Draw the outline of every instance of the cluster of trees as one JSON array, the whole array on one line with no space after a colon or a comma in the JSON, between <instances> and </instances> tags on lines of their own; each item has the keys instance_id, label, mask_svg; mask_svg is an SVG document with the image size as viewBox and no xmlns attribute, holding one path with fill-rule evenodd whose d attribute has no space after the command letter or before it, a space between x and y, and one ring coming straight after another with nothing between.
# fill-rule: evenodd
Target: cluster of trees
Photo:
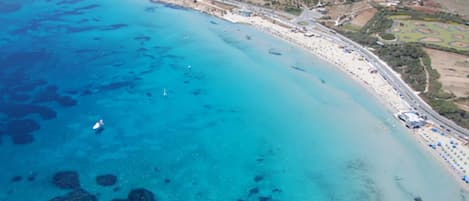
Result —
<instances>
[{"instance_id":1,"label":"cluster of trees","mask_svg":"<svg viewBox=\"0 0 469 201\"><path fill-rule=\"evenodd\" d=\"M425 54L423 50L418 46L413 44L406 43L402 44L398 44L386 45L382 47L377 49L376 54L382 59L389 65L397 72L401 74L403 79L415 90L420 91L424 91L426 84L426 78L425 69L420 60Z\"/></svg>"},{"instance_id":2,"label":"cluster of trees","mask_svg":"<svg viewBox=\"0 0 469 201\"><path fill-rule=\"evenodd\" d=\"M433 21L443 22L450 23L454 23L465 24L465 20L460 16L461 15L442 12L432 13L417 11L410 8L405 7L401 7L395 10L386 10L382 9L386 14L387 15L405 15L410 16L412 20Z\"/></svg>"},{"instance_id":3,"label":"cluster of trees","mask_svg":"<svg viewBox=\"0 0 469 201\"><path fill-rule=\"evenodd\" d=\"M461 109L451 100L433 99L423 96L424 99L440 114L452 120L459 125L466 128L469 128L469 113Z\"/></svg>"},{"instance_id":4,"label":"cluster of trees","mask_svg":"<svg viewBox=\"0 0 469 201\"><path fill-rule=\"evenodd\" d=\"M381 8L378 13L376 13L374 17L364 26L361 30L362 33L367 34L384 33L387 29L391 28L393 24L393 20L388 18L389 14L385 11L387 10Z\"/></svg>"},{"instance_id":5,"label":"cluster of trees","mask_svg":"<svg viewBox=\"0 0 469 201\"><path fill-rule=\"evenodd\" d=\"M380 34L381 38L385 40L393 40L397 38L392 34L390 33L383 33L385 34Z\"/></svg>"}]
</instances>

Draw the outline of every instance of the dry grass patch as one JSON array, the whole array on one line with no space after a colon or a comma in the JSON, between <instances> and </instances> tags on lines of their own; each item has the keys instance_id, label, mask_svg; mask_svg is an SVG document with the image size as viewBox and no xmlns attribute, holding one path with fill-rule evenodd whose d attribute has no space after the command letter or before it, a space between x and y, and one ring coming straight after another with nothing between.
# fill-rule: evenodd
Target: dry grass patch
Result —
<instances>
[{"instance_id":1,"label":"dry grass patch","mask_svg":"<svg viewBox=\"0 0 469 201\"><path fill-rule=\"evenodd\" d=\"M377 9L373 8L369 8L369 9L364 10L355 17L351 22L351 24L352 24L359 27L363 27L368 21L372 19L375 14L377 13Z\"/></svg>"},{"instance_id":2,"label":"dry grass patch","mask_svg":"<svg viewBox=\"0 0 469 201\"><path fill-rule=\"evenodd\" d=\"M362 12L365 10L372 8L372 6L365 1L359 1L361 2L357 2L349 4L336 4L328 7L329 10L327 15L331 17L334 20L343 15L350 16L353 14L357 14Z\"/></svg>"},{"instance_id":3,"label":"dry grass patch","mask_svg":"<svg viewBox=\"0 0 469 201\"><path fill-rule=\"evenodd\" d=\"M469 75L469 56L462 55L431 49L424 49L429 55L431 59L432 64L432 68L437 70L440 75L439 81L442 83L442 88L446 91L452 93L458 97L469 97L469 78L466 76Z\"/></svg>"}]
</instances>

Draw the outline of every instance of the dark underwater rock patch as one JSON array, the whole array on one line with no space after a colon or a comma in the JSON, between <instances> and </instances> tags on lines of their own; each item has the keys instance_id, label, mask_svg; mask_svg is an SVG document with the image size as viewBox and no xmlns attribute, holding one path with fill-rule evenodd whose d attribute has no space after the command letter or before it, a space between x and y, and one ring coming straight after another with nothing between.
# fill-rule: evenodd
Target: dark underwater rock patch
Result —
<instances>
[{"instance_id":1,"label":"dark underwater rock patch","mask_svg":"<svg viewBox=\"0 0 469 201\"><path fill-rule=\"evenodd\" d=\"M99 89L101 91L108 91L120 89L125 87L129 87L133 86L133 82L129 81L117 81L119 82L114 82L100 86Z\"/></svg>"},{"instance_id":2,"label":"dark underwater rock patch","mask_svg":"<svg viewBox=\"0 0 469 201\"><path fill-rule=\"evenodd\" d=\"M11 3L13 2L8 3L0 1L0 13L4 14L8 13L15 12L21 9L22 5L18 3Z\"/></svg>"},{"instance_id":3,"label":"dark underwater rock patch","mask_svg":"<svg viewBox=\"0 0 469 201\"><path fill-rule=\"evenodd\" d=\"M84 10L88 10L100 7L100 5L98 4L91 4L89 5L77 8L74 10L80 11Z\"/></svg>"},{"instance_id":4,"label":"dark underwater rock patch","mask_svg":"<svg viewBox=\"0 0 469 201\"><path fill-rule=\"evenodd\" d=\"M137 49L136 52L140 52L139 53L148 51L148 49L142 47L142 48Z\"/></svg>"},{"instance_id":5,"label":"dark underwater rock patch","mask_svg":"<svg viewBox=\"0 0 469 201\"><path fill-rule=\"evenodd\" d=\"M68 34L69 33L77 33L89 31L94 30L98 27L94 26L84 26L80 27L70 26L66 26L65 28Z\"/></svg>"},{"instance_id":6,"label":"dark underwater rock patch","mask_svg":"<svg viewBox=\"0 0 469 201\"><path fill-rule=\"evenodd\" d=\"M128 201L155 201L154 194L150 191L146 189L142 188L139 188L131 190L129 194L128 195Z\"/></svg>"},{"instance_id":7,"label":"dark underwater rock patch","mask_svg":"<svg viewBox=\"0 0 469 201\"><path fill-rule=\"evenodd\" d=\"M87 89L83 91L82 91L80 95L81 96L85 96L93 94L93 92L91 90Z\"/></svg>"},{"instance_id":8,"label":"dark underwater rock patch","mask_svg":"<svg viewBox=\"0 0 469 201\"><path fill-rule=\"evenodd\" d=\"M63 0L61 1L56 3L56 5L69 4L74 4L84 1L82 0Z\"/></svg>"},{"instance_id":9,"label":"dark underwater rock patch","mask_svg":"<svg viewBox=\"0 0 469 201\"><path fill-rule=\"evenodd\" d=\"M92 49L86 48L88 49L78 49L74 51L76 55L77 54L84 54L93 53L95 54L100 50L96 49Z\"/></svg>"},{"instance_id":10,"label":"dark underwater rock patch","mask_svg":"<svg viewBox=\"0 0 469 201\"><path fill-rule=\"evenodd\" d=\"M157 7L146 7L144 10L145 12L154 13L156 11Z\"/></svg>"},{"instance_id":11,"label":"dark underwater rock patch","mask_svg":"<svg viewBox=\"0 0 469 201\"><path fill-rule=\"evenodd\" d=\"M36 88L44 85L47 84L47 81L41 80L33 80L35 81L30 81L23 83L20 84L14 87L13 86L13 91L18 92L30 92L36 89Z\"/></svg>"},{"instance_id":12,"label":"dark underwater rock patch","mask_svg":"<svg viewBox=\"0 0 469 201\"><path fill-rule=\"evenodd\" d=\"M52 179L53 184L58 187L62 189L77 189L80 187L79 176L77 172L73 171L61 171L56 173L55 173Z\"/></svg>"},{"instance_id":13,"label":"dark underwater rock patch","mask_svg":"<svg viewBox=\"0 0 469 201\"><path fill-rule=\"evenodd\" d=\"M34 142L34 136L30 134L25 134L21 135L15 135L11 137L13 144L19 145L32 144L30 143Z\"/></svg>"},{"instance_id":14,"label":"dark underwater rock patch","mask_svg":"<svg viewBox=\"0 0 469 201\"><path fill-rule=\"evenodd\" d=\"M270 201L273 199L270 197L265 196L261 196L257 199L260 201Z\"/></svg>"},{"instance_id":15,"label":"dark underwater rock patch","mask_svg":"<svg viewBox=\"0 0 469 201\"><path fill-rule=\"evenodd\" d=\"M259 182L263 180L263 176L257 175L253 178L254 182Z\"/></svg>"},{"instance_id":16,"label":"dark underwater rock patch","mask_svg":"<svg viewBox=\"0 0 469 201\"><path fill-rule=\"evenodd\" d=\"M139 41L147 41L151 40L151 37L147 36L137 36L139 37L134 37L134 40Z\"/></svg>"},{"instance_id":17,"label":"dark underwater rock patch","mask_svg":"<svg viewBox=\"0 0 469 201\"><path fill-rule=\"evenodd\" d=\"M191 92L194 96L197 96L201 94L202 92L202 90L200 89L196 89Z\"/></svg>"},{"instance_id":18,"label":"dark underwater rock patch","mask_svg":"<svg viewBox=\"0 0 469 201\"><path fill-rule=\"evenodd\" d=\"M5 132L11 135L24 134L30 133L39 129L40 128L39 124L35 121L31 119L24 119L22 120L12 120L8 122L7 123Z\"/></svg>"},{"instance_id":19,"label":"dark underwater rock patch","mask_svg":"<svg viewBox=\"0 0 469 201\"><path fill-rule=\"evenodd\" d=\"M126 24L114 24L112 25L105 26L100 29L102 31L108 31L115 30L127 27L129 26Z\"/></svg>"},{"instance_id":20,"label":"dark underwater rock patch","mask_svg":"<svg viewBox=\"0 0 469 201\"><path fill-rule=\"evenodd\" d=\"M81 189L77 189L62 196L59 196L51 199L48 201L97 201L97 197L84 190L80 188Z\"/></svg>"},{"instance_id":21,"label":"dark underwater rock patch","mask_svg":"<svg viewBox=\"0 0 469 201\"><path fill-rule=\"evenodd\" d=\"M36 103L52 102L56 102L62 106L67 107L75 106L78 102L72 98L68 96L63 96L58 93L58 87L53 85L47 87L36 95L33 102Z\"/></svg>"},{"instance_id":22,"label":"dark underwater rock patch","mask_svg":"<svg viewBox=\"0 0 469 201\"><path fill-rule=\"evenodd\" d=\"M69 107L77 105L77 101L72 98L68 96L59 96L61 97L57 97L56 102L57 102L61 105L65 107Z\"/></svg>"},{"instance_id":23,"label":"dark underwater rock patch","mask_svg":"<svg viewBox=\"0 0 469 201\"><path fill-rule=\"evenodd\" d=\"M41 116L44 120L49 120L55 118L57 115L57 113L49 107L31 104L10 104L8 105L3 106L5 107L0 107L0 112L3 113L9 117L14 119L17 118L23 118L28 115L33 114L37 114Z\"/></svg>"},{"instance_id":24,"label":"dark underwater rock patch","mask_svg":"<svg viewBox=\"0 0 469 201\"><path fill-rule=\"evenodd\" d=\"M249 198L251 196L259 193L259 188L257 187L253 187L255 188L251 188L249 191L248 196Z\"/></svg>"},{"instance_id":25,"label":"dark underwater rock patch","mask_svg":"<svg viewBox=\"0 0 469 201\"><path fill-rule=\"evenodd\" d=\"M10 93L9 95L9 99L14 102L25 102L29 100L30 98L30 96L26 94L14 93Z\"/></svg>"},{"instance_id":26,"label":"dark underwater rock patch","mask_svg":"<svg viewBox=\"0 0 469 201\"><path fill-rule=\"evenodd\" d=\"M37 174L34 172L32 172L28 175L27 180L31 182L34 181L35 181L36 177Z\"/></svg>"},{"instance_id":27,"label":"dark underwater rock patch","mask_svg":"<svg viewBox=\"0 0 469 201\"><path fill-rule=\"evenodd\" d=\"M272 193L281 193L282 191L278 188L274 188L272 191Z\"/></svg>"},{"instance_id":28,"label":"dark underwater rock patch","mask_svg":"<svg viewBox=\"0 0 469 201\"><path fill-rule=\"evenodd\" d=\"M55 100L55 98L59 96L57 92L58 91L58 87L54 85L49 85L51 86L48 86L44 89L37 93L33 101L34 103L38 103L51 102Z\"/></svg>"},{"instance_id":29,"label":"dark underwater rock patch","mask_svg":"<svg viewBox=\"0 0 469 201\"><path fill-rule=\"evenodd\" d=\"M152 192L144 188L135 188L137 189L132 189L129 193L127 199L114 199L111 201L157 201L157 200Z\"/></svg>"},{"instance_id":30,"label":"dark underwater rock patch","mask_svg":"<svg viewBox=\"0 0 469 201\"><path fill-rule=\"evenodd\" d=\"M3 61L1 62L3 66L9 67L24 66L30 66L37 63L46 61L49 57L50 56L47 52L43 51L26 51L24 52L17 52L7 55ZM35 28L32 23L32 27L28 27L26 28L31 29ZM16 77L16 81L21 80Z\"/></svg>"},{"instance_id":31,"label":"dark underwater rock patch","mask_svg":"<svg viewBox=\"0 0 469 201\"><path fill-rule=\"evenodd\" d=\"M105 174L103 175L98 175L96 178L96 182L98 185L105 186L111 186L117 183L117 177L115 175L109 174Z\"/></svg>"},{"instance_id":32,"label":"dark underwater rock patch","mask_svg":"<svg viewBox=\"0 0 469 201\"><path fill-rule=\"evenodd\" d=\"M23 178L20 176L15 176L11 178L10 181L14 183L22 181Z\"/></svg>"}]
</instances>

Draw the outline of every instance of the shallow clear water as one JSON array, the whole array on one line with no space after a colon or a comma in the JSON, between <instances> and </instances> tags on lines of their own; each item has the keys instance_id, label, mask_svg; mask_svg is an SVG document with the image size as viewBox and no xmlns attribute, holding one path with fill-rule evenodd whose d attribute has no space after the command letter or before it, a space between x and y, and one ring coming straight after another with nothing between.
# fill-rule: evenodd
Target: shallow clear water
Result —
<instances>
[{"instance_id":1,"label":"shallow clear water","mask_svg":"<svg viewBox=\"0 0 469 201\"><path fill-rule=\"evenodd\" d=\"M78 173L82 188L103 200L126 198L130 189L145 188L152 191L159 200L282 200L311 201L411 200L420 196L424 201L463 200L468 196L448 173L416 144L408 132L366 91L335 68L298 48L244 25L236 25L192 11L138 0L104 1L77 0L0 1L0 68L1 95L0 106L0 162L0 200L17 201L48 200L71 191L57 188L51 181L55 172L72 169ZM118 176L118 183L111 187L96 185L95 176L108 173ZM99 118L104 118L105 130L97 136L90 128ZM268 54L272 48L283 55ZM21 181L11 181L14 176L22 176ZM33 182L26 178L35 175ZM162 96L165 88L168 96Z\"/></svg>"}]
</instances>

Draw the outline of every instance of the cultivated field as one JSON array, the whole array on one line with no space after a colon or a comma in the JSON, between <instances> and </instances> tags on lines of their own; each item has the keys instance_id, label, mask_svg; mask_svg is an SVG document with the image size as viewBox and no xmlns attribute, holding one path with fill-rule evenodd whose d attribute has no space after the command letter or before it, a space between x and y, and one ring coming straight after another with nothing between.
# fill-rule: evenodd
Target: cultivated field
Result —
<instances>
[{"instance_id":1,"label":"cultivated field","mask_svg":"<svg viewBox=\"0 0 469 201\"><path fill-rule=\"evenodd\" d=\"M453 48L455 49L469 51L469 26L466 26L458 24L452 24L436 22L409 20L392 18L394 19L394 24L390 31L392 33L401 41L408 42L419 42L438 45L444 47ZM405 16L400 16L397 18L402 18Z\"/></svg>"},{"instance_id":2,"label":"cultivated field","mask_svg":"<svg viewBox=\"0 0 469 201\"><path fill-rule=\"evenodd\" d=\"M458 54L441 51L432 49L424 49L430 57L432 64L432 68L437 70L440 75L439 81L442 83L442 88L446 91L454 94L457 98L469 97L469 56L460 55ZM462 109L469 111L469 102L465 101L459 103Z\"/></svg>"}]
</instances>

